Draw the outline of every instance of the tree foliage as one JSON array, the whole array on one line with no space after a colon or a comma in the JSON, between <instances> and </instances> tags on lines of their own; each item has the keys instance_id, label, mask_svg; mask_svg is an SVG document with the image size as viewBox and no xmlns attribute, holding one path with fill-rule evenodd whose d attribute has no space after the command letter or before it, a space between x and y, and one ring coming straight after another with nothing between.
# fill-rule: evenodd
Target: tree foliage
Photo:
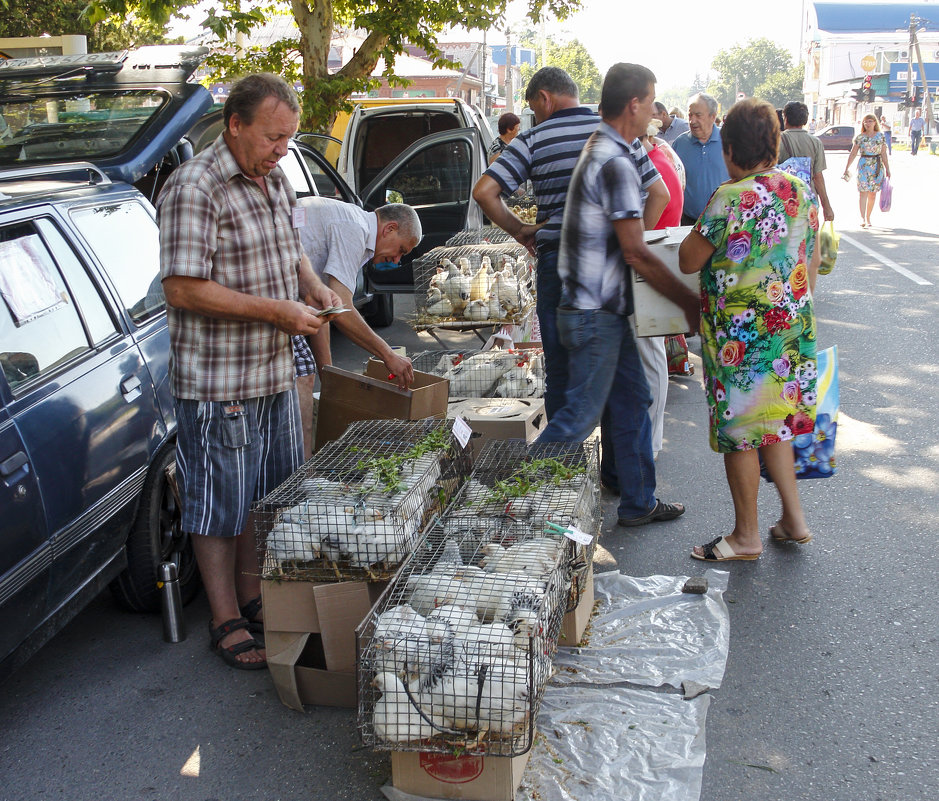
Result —
<instances>
[{"instance_id":1,"label":"tree foliage","mask_svg":"<svg viewBox=\"0 0 939 801\"><path fill-rule=\"evenodd\" d=\"M592 57L583 44L577 38L566 43L550 37L546 40L544 64L542 60L540 40L533 30L528 30L520 37L524 47L533 48L536 53L536 66L523 65L521 69L522 85L526 84L536 70L544 66L555 66L564 69L578 86L580 103L599 103L603 79Z\"/></svg>"},{"instance_id":2,"label":"tree foliage","mask_svg":"<svg viewBox=\"0 0 939 801\"><path fill-rule=\"evenodd\" d=\"M718 52L712 63L712 68L718 75L710 84L707 91L715 96L725 111L735 102L737 92L766 100L779 107L789 100L802 98L801 66L794 65L789 51L766 38L761 38Z\"/></svg>"},{"instance_id":3,"label":"tree foliage","mask_svg":"<svg viewBox=\"0 0 939 801\"><path fill-rule=\"evenodd\" d=\"M273 71L291 82L299 80L302 85L302 128L328 131L338 111L352 107L348 97L354 92L365 92L379 84L371 75L383 59L383 76L393 85L406 83L394 73L395 58L411 44L424 50L438 68L457 67L445 57L438 44L438 36L449 26L460 25L474 31L495 28L505 13L507 0L306 0L290 0L286 13L282 5L243 5L237 0L222 0L221 8L212 8L203 23L225 43L233 46L238 33L250 33L276 14L291 13L298 28L298 36L269 46L252 48L242 52L232 47L212 58L213 77L223 81L257 70ZM160 22L194 5L197 0L92 0L92 17L135 10L147 18ZM365 39L347 62L332 74L328 68L331 39L335 27L366 31ZM528 17L537 22L546 11L563 20L580 5L580 0L529 0Z\"/></svg>"},{"instance_id":4,"label":"tree foliage","mask_svg":"<svg viewBox=\"0 0 939 801\"><path fill-rule=\"evenodd\" d=\"M88 0L17 0L12 7L6 2L0 2L6 12L0 18L0 37L35 37L46 33L52 36L69 35L86 35L88 42L88 51L93 52L113 51L166 42L166 25L130 14L125 17L110 14L93 21L84 13L88 5Z\"/></svg>"}]
</instances>

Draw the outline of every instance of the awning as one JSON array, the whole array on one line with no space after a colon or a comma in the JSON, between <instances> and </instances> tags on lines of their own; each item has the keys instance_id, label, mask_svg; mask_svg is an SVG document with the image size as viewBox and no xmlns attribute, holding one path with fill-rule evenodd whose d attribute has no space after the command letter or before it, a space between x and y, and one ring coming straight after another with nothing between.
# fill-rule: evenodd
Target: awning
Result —
<instances>
[{"instance_id":1,"label":"awning","mask_svg":"<svg viewBox=\"0 0 939 801\"><path fill-rule=\"evenodd\" d=\"M854 3L815 2L817 29L831 33L858 33L891 32L909 29L911 13L922 19L921 26L927 30L939 30L939 17L936 4Z\"/></svg>"}]
</instances>

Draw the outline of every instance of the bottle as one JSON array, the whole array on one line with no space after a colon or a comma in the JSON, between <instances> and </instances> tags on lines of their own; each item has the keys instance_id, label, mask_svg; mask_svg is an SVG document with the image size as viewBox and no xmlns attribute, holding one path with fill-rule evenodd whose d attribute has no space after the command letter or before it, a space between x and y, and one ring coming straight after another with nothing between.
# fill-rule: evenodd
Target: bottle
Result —
<instances>
[{"instance_id":1,"label":"bottle","mask_svg":"<svg viewBox=\"0 0 939 801\"><path fill-rule=\"evenodd\" d=\"M185 625L182 616L182 605L176 564L172 562L164 562L159 565L157 585L161 593L161 601L163 625L163 637L166 642L176 643L186 639Z\"/></svg>"}]
</instances>

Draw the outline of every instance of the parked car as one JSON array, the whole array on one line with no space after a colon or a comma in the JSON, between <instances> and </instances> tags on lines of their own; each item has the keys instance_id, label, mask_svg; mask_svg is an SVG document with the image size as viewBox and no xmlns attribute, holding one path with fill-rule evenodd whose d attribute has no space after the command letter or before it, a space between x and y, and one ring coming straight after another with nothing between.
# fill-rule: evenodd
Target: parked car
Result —
<instances>
[{"instance_id":1,"label":"parked car","mask_svg":"<svg viewBox=\"0 0 939 801\"><path fill-rule=\"evenodd\" d=\"M816 134L821 141L825 150L836 150L843 151L852 149L854 140L856 134L853 126L845 125L833 125L823 129Z\"/></svg>"},{"instance_id":2,"label":"parked car","mask_svg":"<svg viewBox=\"0 0 939 801\"><path fill-rule=\"evenodd\" d=\"M169 337L159 270L158 232L151 203L170 170L190 153L181 136L212 102L208 90L187 80L208 51L204 48L160 46L129 52L0 61L0 208L0 534L0 676L17 668L107 585L121 605L140 612L160 609L157 568L162 561L176 562L184 601L198 592L199 577L191 545L180 530L174 483L176 421L168 378Z\"/></svg>"}]
</instances>

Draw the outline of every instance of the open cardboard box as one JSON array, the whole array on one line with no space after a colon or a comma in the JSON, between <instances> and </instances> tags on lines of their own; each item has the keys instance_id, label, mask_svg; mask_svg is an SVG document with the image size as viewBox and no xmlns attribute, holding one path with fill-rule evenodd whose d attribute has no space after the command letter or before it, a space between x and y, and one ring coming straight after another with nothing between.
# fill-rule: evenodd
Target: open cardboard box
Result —
<instances>
[{"instance_id":1,"label":"open cardboard box","mask_svg":"<svg viewBox=\"0 0 939 801\"><path fill-rule=\"evenodd\" d=\"M523 439L530 444L539 435L547 423L543 399L529 398L525 399L487 398L452 398L447 406L447 418L463 417L473 432L470 441L473 459L477 459L484 444L491 440Z\"/></svg>"},{"instance_id":2,"label":"open cardboard box","mask_svg":"<svg viewBox=\"0 0 939 801\"><path fill-rule=\"evenodd\" d=\"M558 646L571 647L577 646L581 641L592 614L595 601L593 568L592 564L586 573L584 588L577 606L574 610L566 613L563 619L558 641Z\"/></svg>"},{"instance_id":3,"label":"open cardboard box","mask_svg":"<svg viewBox=\"0 0 939 801\"><path fill-rule=\"evenodd\" d=\"M682 309L656 291L645 279L632 269L632 285L636 334L641 337L674 335L688 333L688 324ZM692 229L692 225L645 232L645 240L651 251L663 261L668 269L697 296L700 290L699 273L683 274L678 267L678 253L680 244Z\"/></svg>"},{"instance_id":4,"label":"open cardboard box","mask_svg":"<svg viewBox=\"0 0 939 801\"><path fill-rule=\"evenodd\" d=\"M385 419L418 420L428 418L444 418L446 414L449 383L446 379L417 371L410 390L402 390L390 379L386 368L382 362L372 359L368 363L364 374L358 374L329 366L323 367L320 374L322 383L317 414L315 451L327 442L337 439L343 434L350 423L360 420Z\"/></svg>"},{"instance_id":5,"label":"open cardboard box","mask_svg":"<svg viewBox=\"0 0 939 801\"><path fill-rule=\"evenodd\" d=\"M358 581L323 583L263 579L262 586L266 646L269 670L280 700L289 707L302 711L304 704L346 707L355 707L357 702L355 665L356 659L355 629L364 618L386 584Z\"/></svg>"},{"instance_id":6,"label":"open cardboard box","mask_svg":"<svg viewBox=\"0 0 939 801\"><path fill-rule=\"evenodd\" d=\"M392 751L392 782L395 788L412 795L427 798L452 799L470 799L474 801L513 801L531 752L515 757L481 756L454 756L447 754Z\"/></svg>"}]
</instances>

